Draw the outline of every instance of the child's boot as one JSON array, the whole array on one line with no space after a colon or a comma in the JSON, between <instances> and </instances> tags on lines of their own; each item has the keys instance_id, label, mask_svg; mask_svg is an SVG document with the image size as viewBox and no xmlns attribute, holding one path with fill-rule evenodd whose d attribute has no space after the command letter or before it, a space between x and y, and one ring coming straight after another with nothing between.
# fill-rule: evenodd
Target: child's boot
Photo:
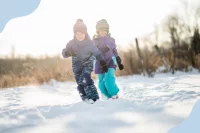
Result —
<instances>
[{"instance_id":1,"label":"child's boot","mask_svg":"<svg viewBox=\"0 0 200 133\"><path fill-rule=\"evenodd\" d=\"M113 96L112 95L112 99L118 99L119 98L118 94Z\"/></svg>"}]
</instances>

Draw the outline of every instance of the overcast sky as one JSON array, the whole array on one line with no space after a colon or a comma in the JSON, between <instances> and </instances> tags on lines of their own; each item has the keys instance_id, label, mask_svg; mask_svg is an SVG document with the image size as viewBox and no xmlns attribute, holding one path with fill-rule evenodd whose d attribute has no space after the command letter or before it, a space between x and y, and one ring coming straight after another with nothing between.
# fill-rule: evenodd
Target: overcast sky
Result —
<instances>
[{"instance_id":1,"label":"overcast sky","mask_svg":"<svg viewBox=\"0 0 200 133\"><path fill-rule=\"evenodd\" d=\"M82 18L88 28L89 35L92 36L94 35L96 30L95 27L97 21L101 19L106 19L110 25L111 34L116 40L117 44L123 45L124 47L136 37L152 31L155 24L159 24L162 19L168 14L176 9L177 1L173 0L106 0L42 0L39 6L34 12L27 16L16 18L8 22L5 28L1 34L0 32L0 54L6 55L6 54L10 53L11 45L15 45L16 54L30 54L34 55L55 54L60 53L65 46L68 41L73 38L73 26L77 18Z\"/></svg>"}]
</instances>

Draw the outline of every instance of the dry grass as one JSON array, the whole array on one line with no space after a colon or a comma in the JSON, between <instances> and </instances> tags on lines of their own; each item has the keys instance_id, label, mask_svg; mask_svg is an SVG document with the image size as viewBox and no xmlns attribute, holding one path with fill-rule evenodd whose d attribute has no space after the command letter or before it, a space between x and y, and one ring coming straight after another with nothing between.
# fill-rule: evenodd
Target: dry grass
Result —
<instances>
[{"instance_id":1,"label":"dry grass","mask_svg":"<svg viewBox=\"0 0 200 133\"><path fill-rule=\"evenodd\" d=\"M129 49L126 51L119 51L120 56L123 62L124 68L124 69L125 70L121 71L118 69L117 68L116 75L117 76L122 75L126 75L137 74L141 73L141 68L140 70L141 66L140 61L137 55L136 48L135 49L134 45L131 45Z\"/></svg>"},{"instance_id":2,"label":"dry grass","mask_svg":"<svg viewBox=\"0 0 200 133\"><path fill-rule=\"evenodd\" d=\"M29 57L24 59L19 58L13 59L0 59L0 88L6 88L26 85L31 84L39 85L45 82L49 82L52 79L63 82L64 81L74 81L74 76L72 71L71 62L71 58L67 59L63 59L58 56L53 57L48 57L41 59L37 59ZM142 72L142 65L138 56L136 48L133 44L127 51L119 51L124 65L125 67L123 71L117 69L116 76L126 75L141 74ZM159 67L163 65L161 59L154 49L150 51L148 47L144 47L141 51L144 59L144 67L149 75L153 74L157 69ZM189 67L192 66L191 58L188 51L183 49L182 51L181 49L177 52L177 56L174 68L178 70L187 72ZM162 49L161 53L162 52L165 58L168 65L171 66L173 61L174 54L172 50L168 49ZM199 69L200 67L200 54L193 57L195 62L195 67ZM96 76L93 71L92 76L93 79L97 79L97 74Z\"/></svg>"},{"instance_id":3,"label":"dry grass","mask_svg":"<svg viewBox=\"0 0 200 133\"><path fill-rule=\"evenodd\" d=\"M58 81L74 80L73 76L73 72L71 70L71 60L69 59L65 60L58 57L51 57L53 58L47 57L49 58L41 59L36 59L32 58L24 59L1 59L0 62L0 88L5 88L17 86L32 84L41 84L45 82L49 82L52 78Z\"/></svg>"},{"instance_id":4,"label":"dry grass","mask_svg":"<svg viewBox=\"0 0 200 133\"><path fill-rule=\"evenodd\" d=\"M123 63L125 67L123 71L121 71L117 70L116 75L116 76L125 75L140 74L143 72L142 69L142 65L137 54L136 46L132 45L131 46L126 52L124 51L120 51L120 55L122 56ZM164 65L160 57L154 49L150 50L149 49L148 47L144 47L141 51L144 61L144 68L146 72L150 76L152 76L154 73L159 67ZM190 67L192 66L192 60L191 55L189 50L183 46L176 50L176 55L174 67L175 71L177 70L181 71L188 72ZM167 49L161 48L161 53L162 53L169 68L172 66L174 57L174 53L172 49ZM200 54L195 56L194 55L195 68L200 69ZM171 71L170 69L169 70L165 70L162 72L167 72Z\"/></svg>"},{"instance_id":5,"label":"dry grass","mask_svg":"<svg viewBox=\"0 0 200 133\"><path fill-rule=\"evenodd\" d=\"M121 71L117 70L116 75L117 76L122 75L126 75L139 74L143 73L143 66L141 62L137 53L136 46L135 48L132 44L128 51L124 52L125 51L120 51L120 55L122 58L124 66L125 66L123 71ZM143 47L145 48L141 49L141 54L143 55L144 63L144 70L145 70L150 74L156 71L157 68L162 65L162 63L160 57L154 52L156 51L151 51L147 48L149 47Z\"/></svg>"}]
</instances>

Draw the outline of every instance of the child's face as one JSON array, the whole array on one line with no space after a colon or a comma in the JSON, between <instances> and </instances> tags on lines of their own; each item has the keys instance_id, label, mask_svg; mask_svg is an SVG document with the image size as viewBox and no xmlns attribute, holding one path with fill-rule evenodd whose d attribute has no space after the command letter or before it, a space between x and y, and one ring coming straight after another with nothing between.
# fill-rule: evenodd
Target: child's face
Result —
<instances>
[{"instance_id":1,"label":"child's face","mask_svg":"<svg viewBox=\"0 0 200 133\"><path fill-rule=\"evenodd\" d=\"M85 38L85 34L81 32L77 32L76 31L75 36L78 41L83 41Z\"/></svg>"},{"instance_id":2,"label":"child's face","mask_svg":"<svg viewBox=\"0 0 200 133\"><path fill-rule=\"evenodd\" d=\"M105 37L107 34L107 30L100 30L99 33L100 36Z\"/></svg>"}]
</instances>

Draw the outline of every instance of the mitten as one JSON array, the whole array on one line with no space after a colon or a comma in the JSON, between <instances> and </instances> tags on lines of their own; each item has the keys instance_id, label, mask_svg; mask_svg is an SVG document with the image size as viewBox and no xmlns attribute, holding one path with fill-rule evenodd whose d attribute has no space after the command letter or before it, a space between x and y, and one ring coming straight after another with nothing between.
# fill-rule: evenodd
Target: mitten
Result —
<instances>
[{"instance_id":1,"label":"mitten","mask_svg":"<svg viewBox=\"0 0 200 133\"><path fill-rule=\"evenodd\" d=\"M124 65L120 62L122 61L120 57L118 56L117 55L116 59L119 69L122 70L124 69Z\"/></svg>"},{"instance_id":2,"label":"mitten","mask_svg":"<svg viewBox=\"0 0 200 133\"><path fill-rule=\"evenodd\" d=\"M72 56L76 56L76 54L74 52L70 51L65 51L65 55L68 57Z\"/></svg>"},{"instance_id":3,"label":"mitten","mask_svg":"<svg viewBox=\"0 0 200 133\"><path fill-rule=\"evenodd\" d=\"M106 64L105 60L101 60L100 63L100 64L102 68L103 72L107 72L108 70L107 64Z\"/></svg>"}]
</instances>

